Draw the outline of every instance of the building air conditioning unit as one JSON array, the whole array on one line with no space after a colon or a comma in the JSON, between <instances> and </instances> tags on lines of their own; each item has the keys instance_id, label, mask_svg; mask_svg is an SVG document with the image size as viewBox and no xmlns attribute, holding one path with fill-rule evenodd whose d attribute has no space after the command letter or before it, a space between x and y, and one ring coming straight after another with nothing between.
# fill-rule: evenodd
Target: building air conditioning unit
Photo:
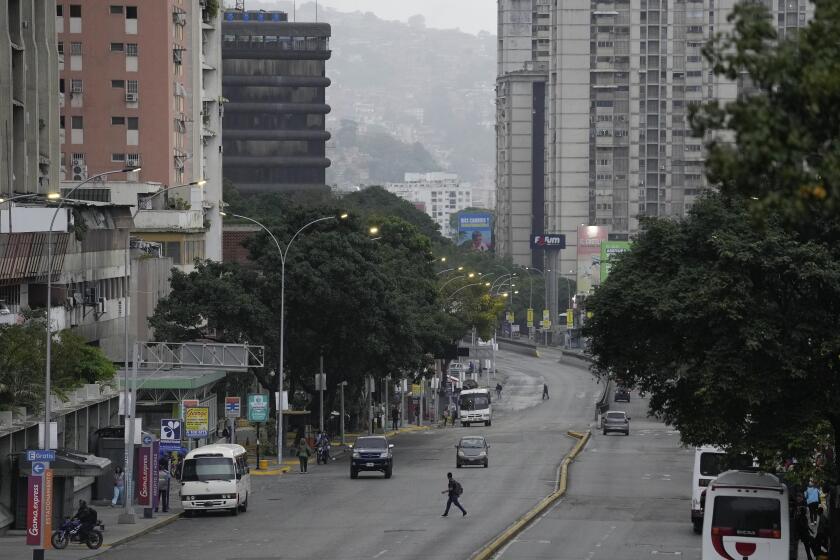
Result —
<instances>
[{"instance_id":1,"label":"building air conditioning unit","mask_svg":"<svg viewBox=\"0 0 840 560\"><path fill-rule=\"evenodd\" d=\"M99 302L98 290L94 287L89 288L84 288L84 305L87 306L94 307L98 306Z\"/></svg>"},{"instance_id":2,"label":"building air conditioning unit","mask_svg":"<svg viewBox=\"0 0 840 560\"><path fill-rule=\"evenodd\" d=\"M135 167L139 166L139 159L133 158L128 158L124 161L126 161L126 166L129 167Z\"/></svg>"},{"instance_id":3,"label":"building air conditioning unit","mask_svg":"<svg viewBox=\"0 0 840 560\"><path fill-rule=\"evenodd\" d=\"M75 94L79 94L83 93L83 89L81 84L73 84L71 89L71 93Z\"/></svg>"},{"instance_id":4,"label":"building air conditioning unit","mask_svg":"<svg viewBox=\"0 0 840 560\"><path fill-rule=\"evenodd\" d=\"M87 166L83 163L79 162L74 164L72 170L73 180L78 181L87 180L88 176Z\"/></svg>"},{"instance_id":5,"label":"building air conditioning unit","mask_svg":"<svg viewBox=\"0 0 840 560\"><path fill-rule=\"evenodd\" d=\"M139 97L137 93L126 93L125 96L125 101L128 102L137 102Z\"/></svg>"},{"instance_id":6,"label":"building air conditioning unit","mask_svg":"<svg viewBox=\"0 0 840 560\"><path fill-rule=\"evenodd\" d=\"M182 26L186 25L187 20L186 19L186 13L178 11L174 11L173 14L173 22L178 25Z\"/></svg>"}]
</instances>

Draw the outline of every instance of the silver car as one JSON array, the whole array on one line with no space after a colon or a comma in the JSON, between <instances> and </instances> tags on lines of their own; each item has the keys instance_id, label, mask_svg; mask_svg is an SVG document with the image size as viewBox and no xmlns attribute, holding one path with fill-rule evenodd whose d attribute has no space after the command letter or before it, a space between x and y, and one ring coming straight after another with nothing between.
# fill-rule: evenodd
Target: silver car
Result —
<instances>
[{"instance_id":1,"label":"silver car","mask_svg":"<svg viewBox=\"0 0 840 560\"><path fill-rule=\"evenodd\" d=\"M460 468L464 465L481 465L486 469L489 465L489 446L483 436L466 436L461 438L459 442L456 446L456 467Z\"/></svg>"},{"instance_id":2,"label":"silver car","mask_svg":"<svg viewBox=\"0 0 840 560\"><path fill-rule=\"evenodd\" d=\"M602 423L603 434L605 435L610 432L620 432L629 435L629 426L630 418L622 411L608 411L604 417Z\"/></svg>"}]
</instances>

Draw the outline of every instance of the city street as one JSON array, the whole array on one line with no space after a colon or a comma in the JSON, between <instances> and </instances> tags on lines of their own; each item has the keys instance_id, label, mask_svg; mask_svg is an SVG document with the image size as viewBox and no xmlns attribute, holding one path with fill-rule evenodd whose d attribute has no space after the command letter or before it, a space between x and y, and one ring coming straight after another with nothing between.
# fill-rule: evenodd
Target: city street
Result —
<instances>
[{"instance_id":1,"label":"city street","mask_svg":"<svg viewBox=\"0 0 840 560\"><path fill-rule=\"evenodd\" d=\"M104 558L127 560L191 555L199 551L205 560L301 558L352 559L465 559L554 489L558 464L574 443L565 431L588 428L593 419L593 404L602 389L586 369L558 363L560 353L547 350L540 359L500 351L497 364L508 376L492 427L450 428L403 435L395 440L395 465L393 479L385 481L379 473L366 473L351 481L347 457L327 466L312 466L308 475L293 473L280 477L253 477L253 493L248 512L237 517L212 516L184 519L103 554ZM455 443L462 434L485 434L491 446L489 468L454 469ZM470 514L463 519L458 511L442 519L447 470L465 486L462 502ZM552 400L541 401L543 379L550 385Z\"/></svg>"},{"instance_id":2,"label":"city street","mask_svg":"<svg viewBox=\"0 0 840 560\"><path fill-rule=\"evenodd\" d=\"M631 418L630 436L612 433L605 435L595 429L587 447L570 468L568 493L539 520L510 544L497 558L508 560L539 559L568 560L597 560L618 559L627 560L672 558L691 560L700 558L701 538L693 533L690 518L690 496L693 450L680 448L679 434L660 423L646 418L647 401L633 391L630 403L610 403L612 409L626 411Z\"/></svg>"}]
</instances>

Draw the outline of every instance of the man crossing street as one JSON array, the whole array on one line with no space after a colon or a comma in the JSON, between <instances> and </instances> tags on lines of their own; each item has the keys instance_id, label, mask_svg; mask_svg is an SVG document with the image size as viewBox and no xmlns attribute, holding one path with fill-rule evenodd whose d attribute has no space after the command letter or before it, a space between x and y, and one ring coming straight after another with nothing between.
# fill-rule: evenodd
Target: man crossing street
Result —
<instances>
[{"instance_id":1,"label":"man crossing street","mask_svg":"<svg viewBox=\"0 0 840 560\"><path fill-rule=\"evenodd\" d=\"M451 505L453 504L462 511L462 516L466 516L467 512L459 502L459 498L463 491L463 489L459 482L453 479L451 471L447 473L448 485L447 490L443 491L442 494L448 494L448 498L445 511L442 515L444 517L448 516Z\"/></svg>"}]
</instances>

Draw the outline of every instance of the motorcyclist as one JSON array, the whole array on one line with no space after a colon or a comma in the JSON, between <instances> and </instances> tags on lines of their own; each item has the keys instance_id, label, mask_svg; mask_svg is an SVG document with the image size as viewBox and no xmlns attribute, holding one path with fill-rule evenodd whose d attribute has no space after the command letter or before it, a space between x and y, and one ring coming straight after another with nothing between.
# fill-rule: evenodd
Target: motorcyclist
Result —
<instances>
[{"instance_id":1,"label":"motorcyclist","mask_svg":"<svg viewBox=\"0 0 840 560\"><path fill-rule=\"evenodd\" d=\"M80 499L79 503L79 507L74 517L80 523L77 534L80 541L84 543L87 539L90 532L94 527L98 518L96 511L89 507L86 501Z\"/></svg>"},{"instance_id":2,"label":"motorcyclist","mask_svg":"<svg viewBox=\"0 0 840 560\"><path fill-rule=\"evenodd\" d=\"M316 441L316 447L319 455L319 459L323 460L325 463L329 459L330 439L325 431L318 434Z\"/></svg>"}]
</instances>

